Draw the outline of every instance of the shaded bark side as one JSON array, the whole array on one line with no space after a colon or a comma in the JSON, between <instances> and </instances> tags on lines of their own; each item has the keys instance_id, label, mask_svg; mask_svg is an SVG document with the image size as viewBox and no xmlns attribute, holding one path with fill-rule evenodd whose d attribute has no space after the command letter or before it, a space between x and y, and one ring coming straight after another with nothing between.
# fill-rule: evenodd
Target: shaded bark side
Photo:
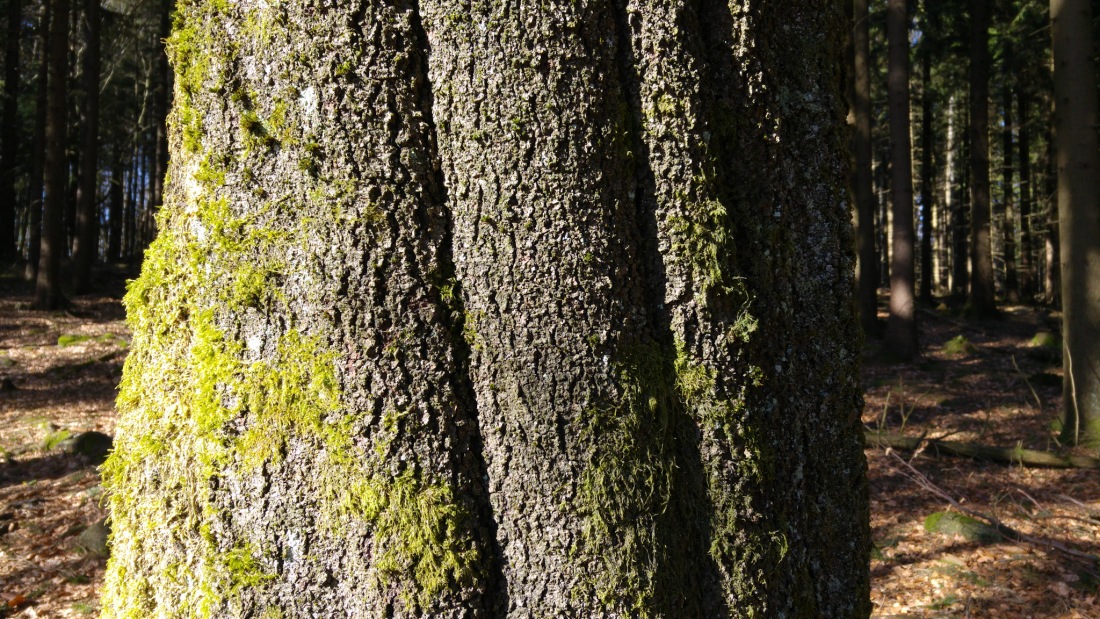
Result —
<instances>
[{"instance_id":1,"label":"shaded bark side","mask_svg":"<svg viewBox=\"0 0 1100 619\"><path fill-rule=\"evenodd\" d=\"M970 168L969 181L971 210L969 248L970 252L970 289L968 299L969 310L976 317L987 318L996 313L992 252L990 184L989 173L989 75L991 62L989 48L989 0L970 0L971 50L969 73L969 132Z\"/></svg>"},{"instance_id":2,"label":"shaded bark side","mask_svg":"<svg viewBox=\"0 0 1100 619\"><path fill-rule=\"evenodd\" d=\"M49 49L47 71L47 92L45 146L45 159L43 173L42 231L33 307L40 310L52 310L62 306L65 301L61 288L61 262L67 252L63 217L68 189L68 172L66 155L68 55L70 0L50 0Z\"/></svg>"},{"instance_id":3,"label":"shaded bark side","mask_svg":"<svg viewBox=\"0 0 1100 619\"><path fill-rule=\"evenodd\" d=\"M16 203L15 176L19 166L16 153L21 137L20 125L18 121L18 96L20 84L20 47L22 39L22 0L8 0L7 7L6 40L4 46L4 87L0 99L0 171L0 260L6 261L17 256L16 233Z\"/></svg>"},{"instance_id":4,"label":"shaded bark side","mask_svg":"<svg viewBox=\"0 0 1100 619\"><path fill-rule=\"evenodd\" d=\"M78 185L75 203L76 216L71 268L74 292L85 292L90 286L91 265L98 259L99 234L97 193L99 182L99 117L100 55L100 0L86 0L84 4L84 20L86 44L83 66L83 84L85 95L83 114L84 122L81 128L81 152Z\"/></svg>"},{"instance_id":5,"label":"shaded bark side","mask_svg":"<svg viewBox=\"0 0 1100 619\"><path fill-rule=\"evenodd\" d=\"M169 46L178 76L171 134L172 168L160 232L125 300L134 334L119 400L121 415L114 451L104 470L112 508L113 546L104 592L103 617L492 617L494 550L472 398L462 378L463 352L457 332L444 196L433 144L430 99L415 5L401 2L331 4L302 0L271 5L183 2Z\"/></svg>"},{"instance_id":6,"label":"shaded bark side","mask_svg":"<svg viewBox=\"0 0 1100 619\"><path fill-rule=\"evenodd\" d=\"M1087 0L1052 0L1050 4L1054 60L1055 132L1059 221L1065 379L1063 392L1062 441L1072 445L1100 445L1100 209L1097 202L1100 191L1100 140L1097 135L1100 107L1096 91L1097 82L1092 31L1092 6Z\"/></svg>"},{"instance_id":7,"label":"shaded bark side","mask_svg":"<svg viewBox=\"0 0 1100 619\"><path fill-rule=\"evenodd\" d=\"M911 359L918 353L914 289L915 279L915 242L912 173L912 153L910 131L909 73L909 24L906 0L889 0L887 4L888 70L888 92L891 158L891 188L892 234L889 315L886 334L887 345L892 354L901 359Z\"/></svg>"}]
</instances>

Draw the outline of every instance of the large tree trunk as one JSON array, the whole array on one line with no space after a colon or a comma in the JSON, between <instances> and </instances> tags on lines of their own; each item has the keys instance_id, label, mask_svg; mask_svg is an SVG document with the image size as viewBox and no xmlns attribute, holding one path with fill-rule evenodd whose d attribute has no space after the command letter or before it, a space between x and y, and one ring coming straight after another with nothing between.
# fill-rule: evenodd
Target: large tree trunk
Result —
<instances>
[{"instance_id":1,"label":"large tree trunk","mask_svg":"<svg viewBox=\"0 0 1100 619\"><path fill-rule=\"evenodd\" d=\"M1062 302L1065 377L1063 395L1062 441L1070 444L1100 445L1100 206L1100 141L1097 134L1097 124L1100 119L1095 71L1091 3L1087 0L1051 0L1051 11L1054 65L1056 154L1058 173L1058 204L1061 250Z\"/></svg>"},{"instance_id":2,"label":"large tree trunk","mask_svg":"<svg viewBox=\"0 0 1100 619\"><path fill-rule=\"evenodd\" d=\"M65 303L61 288L60 264L67 252L63 219L68 189L68 170L65 146L67 142L67 93L69 38L68 34L70 5L69 0L50 0L50 12L47 111L45 138L45 163L43 175L43 200L42 233L33 307L40 310L56 309Z\"/></svg>"},{"instance_id":3,"label":"large tree trunk","mask_svg":"<svg viewBox=\"0 0 1100 619\"><path fill-rule=\"evenodd\" d=\"M971 52L969 73L970 175L969 182L971 201L970 240L970 289L968 300L970 313L975 317L988 318L996 314L992 252L990 187L989 170L989 122L988 115L990 59L989 44L989 0L970 0L971 16Z\"/></svg>"},{"instance_id":4,"label":"large tree trunk","mask_svg":"<svg viewBox=\"0 0 1100 619\"><path fill-rule=\"evenodd\" d=\"M908 15L906 0L888 0L887 6L888 70L888 92L891 158L891 197L893 230L892 234L889 314L886 337L888 347L893 355L900 359L912 359L917 353L917 335L914 290L915 243L912 177L912 153L910 132Z\"/></svg>"},{"instance_id":5,"label":"large tree trunk","mask_svg":"<svg viewBox=\"0 0 1100 619\"><path fill-rule=\"evenodd\" d=\"M18 168L17 154L21 133L18 120L18 95L20 83L20 46L22 39L22 0L8 0L6 39L4 47L4 85L0 100L0 262L6 262L16 256L16 202L15 175ZM6 264L0 264L0 268L6 267Z\"/></svg>"},{"instance_id":6,"label":"large tree trunk","mask_svg":"<svg viewBox=\"0 0 1100 619\"><path fill-rule=\"evenodd\" d=\"M170 45L177 71L170 179L158 237L126 301L136 336L124 376L117 447L106 467L116 533L104 600L105 616L616 617L867 616L869 531L856 368L858 353L845 179L840 6L823 1L738 1L733 5L574 4L458 7L442 1L326 6L300 0L248 10L214 2L184 5Z\"/></svg>"},{"instance_id":7,"label":"large tree trunk","mask_svg":"<svg viewBox=\"0 0 1100 619\"><path fill-rule=\"evenodd\" d=\"M852 105L854 118L853 144L855 156L853 180L853 193L857 218L856 226L857 284L861 324L865 335L872 337L880 335L877 316L878 260L875 249L875 228L874 224L876 203L873 187L871 118L870 49L868 0L853 0L853 17L852 40L854 68Z\"/></svg>"},{"instance_id":8,"label":"large tree trunk","mask_svg":"<svg viewBox=\"0 0 1100 619\"><path fill-rule=\"evenodd\" d=\"M71 268L74 290L79 293L87 290L90 285L91 266L98 258L98 203L97 198L98 182L100 52L100 0L84 0L84 17L86 32L86 47L84 51L83 76L85 95L83 114L84 123L80 130L82 135L79 184L76 199L76 229Z\"/></svg>"}]
</instances>

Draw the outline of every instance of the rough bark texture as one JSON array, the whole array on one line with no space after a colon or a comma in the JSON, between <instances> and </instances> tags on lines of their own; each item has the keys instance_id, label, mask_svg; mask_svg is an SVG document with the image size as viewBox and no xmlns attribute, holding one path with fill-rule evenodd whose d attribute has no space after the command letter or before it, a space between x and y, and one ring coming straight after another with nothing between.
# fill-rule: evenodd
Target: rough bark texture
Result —
<instances>
[{"instance_id":1,"label":"rough bark texture","mask_svg":"<svg viewBox=\"0 0 1100 619\"><path fill-rule=\"evenodd\" d=\"M874 336L880 333L877 316L878 260L875 249L874 213L876 205L873 187L871 124L870 55L868 0L853 0L853 17L852 40L854 64L853 87L854 136L855 166L853 178L855 206L857 215L856 229L857 283L861 325L866 336Z\"/></svg>"},{"instance_id":2,"label":"rough bark texture","mask_svg":"<svg viewBox=\"0 0 1100 619\"><path fill-rule=\"evenodd\" d=\"M441 2L330 5L300 0L276 8L208 2L184 5L170 45L177 71L177 104L172 116L172 167L159 236L127 301L136 336L124 378L118 446L107 466L116 531L104 616L394 617L867 617L869 529L856 369L858 340L845 183L840 6L824 1L525 5Z\"/></svg>"},{"instance_id":3,"label":"rough bark texture","mask_svg":"<svg viewBox=\"0 0 1100 619\"><path fill-rule=\"evenodd\" d=\"M24 276L25 281L36 281L41 248L43 175L45 166L47 105L48 101L48 82L44 71L40 70L36 84L33 145L27 191L28 216L27 247L27 260ZM41 9L37 35L40 39L40 46L39 66L44 67L48 65L49 51L49 43L50 3L44 2Z\"/></svg>"},{"instance_id":4,"label":"rough bark texture","mask_svg":"<svg viewBox=\"0 0 1100 619\"><path fill-rule=\"evenodd\" d=\"M1062 440L1071 444L1100 445L1100 205L1100 140L1097 135L1097 125L1100 115L1096 86L1091 5L1087 0L1051 0L1055 93L1055 137L1058 178L1058 208L1060 229L1064 358L1065 371Z\"/></svg>"},{"instance_id":5,"label":"rough bark texture","mask_svg":"<svg viewBox=\"0 0 1100 619\"><path fill-rule=\"evenodd\" d=\"M970 289L968 299L969 311L976 317L990 317L996 312L992 255L990 184L989 171L989 75L990 69L989 34L989 0L970 0L971 38L971 52L969 72L969 124L970 174L969 183L971 200L970 239Z\"/></svg>"},{"instance_id":6,"label":"rough bark texture","mask_svg":"<svg viewBox=\"0 0 1100 619\"><path fill-rule=\"evenodd\" d=\"M892 234L889 315L886 335L887 345L892 354L901 359L910 359L917 354L917 337L914 290L915 278L915 248L909 89L909 24L906 0L890 0L887 4L888 72L888 91L891 157L891 184Z\"/></svg>"},{"instance_id":7,"label":"rough bark texture","mask_svg":"<svg viewBox=\"0 0 1100 619\"><path fill-rule=\"evenodd\" d=\"M40 310L51 310L60 307L64 302L61 286L60 266L66 250L63 216L67 192L67 163L65 155L67 116L68 42L70 0L50 0L49 48L47 71L48 76L45 135L45 160L43 174L42 232L33 307Z\"/></svg>"}]
</instances>

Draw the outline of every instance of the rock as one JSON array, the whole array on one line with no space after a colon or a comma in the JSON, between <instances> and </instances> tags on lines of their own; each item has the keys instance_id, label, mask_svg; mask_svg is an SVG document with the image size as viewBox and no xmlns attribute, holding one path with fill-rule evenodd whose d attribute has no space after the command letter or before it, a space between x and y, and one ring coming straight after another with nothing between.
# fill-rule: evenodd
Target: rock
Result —
<instances>
[{"instance_id":1,"label":"rock","mask_svg":"<svg viewBox=\"0 0 1100 619\"><path fill-rule=\"evenodd\" d=\"M90 431L77 434L58 443L57 448L66 453L84 456L92 464L97 466L104 462L113 445L112 437L103 433L95 431Z\"/></svg>"},{"instance_id":2,"label":"rock","mask_svg":"<svg viewBox=\"0 0 1100 619\"><path fill-rule=\"evenodd\" d=\"M5 378L0 381L0 393L4 393L13 392L19 389L14 385L10 378Z\"/></svg>"},{"instance_id":3,"label":"rock","mask_svg":"<svg viewBox=\"0 0 1100 619\"><path fill-rule=\"evenodd\" d=\"M101 519L83 531L77 539L77 545L89 553L102 557L107 557L109 553L108 541L110 530L105 519Z\"/></svg>"}]
</instances>

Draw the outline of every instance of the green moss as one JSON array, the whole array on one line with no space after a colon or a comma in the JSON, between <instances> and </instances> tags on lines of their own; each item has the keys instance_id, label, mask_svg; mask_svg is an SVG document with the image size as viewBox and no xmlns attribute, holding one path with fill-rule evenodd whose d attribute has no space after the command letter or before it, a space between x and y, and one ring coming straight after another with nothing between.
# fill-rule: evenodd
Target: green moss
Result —
<instances>
[{"instance_id":1,"label":"green moss","mask_svg":"<svg viewBox=\"0 0 1100 619\"><path fill-rule=\"evenodd\" d=\"M942 351L945 355L952 356L967 356L975 353L977 348L964 336L960 334L944 343Z\"/></svg>"},{"instance_id":2,"label":"green moss","mask_svg":"<svg viewBox=\"0 0 1100 619\"><path fill-rule=\"evenodd\" d=\"M342 506L345 512L362 518L373 526L375 543L381 548L380 556L374 560L378 578L389 580L410 574L415 584L412 591L406 590L405 598L426 608L440 594L457 586L468 586L477 577L478 551L463 530L467 517L458 506L449 485L423 482L410 470L396 477L376 476L356 481L344 496Z\"/></svg>"},{"instance_id":3,"label":"green moss","mask_svg":"<svg viewBox=\"0 0 1100 619\"><path fill-rule=\"evenodd\" d=\"M94 339L92 335L78 334L64 334L58 337L57 346L62 348L86 342Z\"/></svg>"},{"instance_id":4,"label":"green moss","mask_svg":"<svg viewBox=\"0 0 1100 619\"><path fill-rule=\"evenodd\" d=\"M626 608L632 616L645 617L654 616L655 584L661 551L657 535L657 519L668 510L676 464L672 450L673 440L672 417L677 409L675 389L663 367L667 360L654 346L630 354L618 370L622 392L622 399L614 406L591 409L581 438L595 447L590 466L584 468L578 489L577 508L584 520L580 550L587 558L603 563L601 582L586 583L606 606Z\"/></svg>"}]
</instances>

